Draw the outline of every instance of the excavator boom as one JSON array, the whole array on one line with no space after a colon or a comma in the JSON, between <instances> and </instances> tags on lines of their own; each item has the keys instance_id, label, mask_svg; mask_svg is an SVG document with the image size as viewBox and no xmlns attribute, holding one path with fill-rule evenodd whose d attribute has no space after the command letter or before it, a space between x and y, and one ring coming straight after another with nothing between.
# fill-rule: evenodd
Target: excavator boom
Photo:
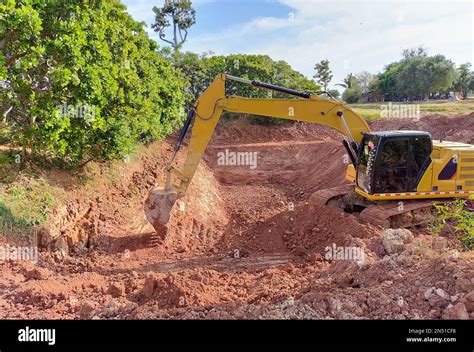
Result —
<instances>
[{"instance_id":1,"label":"excavator boom","mask_svg":"<svg viewBox=\"0 0 474 352\"><path fill-rule=\"evenodd\" d=\"M469 171L474 169L474 145L442 141L434 143L430 133L421 131L387 131L371 132L365 120L344 103L331 98L323 99L317 94L307 93L256 81L252 81L220 73L196 102L188 117L175 148L173 157L168 169L166 188L152 190L145 204L146 215L158 233L166 233L166 224L170 218L170 212L176 200L184 196L223 112L228 112L308 122L327 126L340 132L343 137L343 143L352 162L347 169L346 179L353 181L352 192L348 193L347 185L336 188L320 190L313 195L313 200L323 205L334 204L346 210L362 209L359 219L387 227L393 226L406 227L425 222L431 210L431 200L456 197L465 198L474 195L474 175ZM277 98L259 99L225 95L225 82L231 80L261 88L279 92L295 97L284 99ZM186 161L181 171L171 165L192 123L193 125ZM174 186L171 175L176 177L180 183Z\"/></svg>"},{"instance_id":2,"label":"excavator boom","mask_svg":"<svg viewBox=\"0 0 474 352\"><path fill-rule=\"evenodd\" d=\"M166 224L169 220L171 208L177 199L184 196L195 173L207 146L224 111L242 114L256 115L266 117L309 122L327 126L338 131L343 135L344 143L354 165L357 155L357 147L362 139L364 133L370 132L370 128L362 117L357 114L347 105L334 99L323 99L316 94L307 93L256 81L252 81L220 73L196 102L189 114L178 141L175 147L174 154L168 169L167 183L164 189L153 189L145 203L145 213L157 232L163 232ZM259 88L280 92L296 97L298 99L258 99L235 96L225 96L225 84L228 79ZM193 123L192 133L184 166L181 172L172 166L175 157L192 123ZM173 186L171 174L178 178L179 182L177 186Z\"/></svg>"}]
</instances>

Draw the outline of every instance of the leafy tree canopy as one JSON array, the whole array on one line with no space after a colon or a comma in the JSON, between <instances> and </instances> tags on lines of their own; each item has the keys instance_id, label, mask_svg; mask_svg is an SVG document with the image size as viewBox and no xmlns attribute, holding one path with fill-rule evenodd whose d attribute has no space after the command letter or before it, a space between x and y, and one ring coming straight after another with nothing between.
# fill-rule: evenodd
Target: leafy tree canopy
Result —
<instances>
[{"instance_id":1,"label":"leafy tree canopy","mask_svg":"<svg viewBox=\"0 0 474 352\"><path fill-rule=\"evenodd\" d=\"M0 58L0 107L4 113L3 121L15 132L11 138L26 148L47 153L71 163L92 159L103 160L126 156L137 142L147 142L165 136L180 124L183 100L182 84L170 61L157 54L157 44L148 38L142 23L135 22L126 12L126 8L117 0L75 0L67 1L4 0L0 6Z\"/></svg>"}]
</instances>

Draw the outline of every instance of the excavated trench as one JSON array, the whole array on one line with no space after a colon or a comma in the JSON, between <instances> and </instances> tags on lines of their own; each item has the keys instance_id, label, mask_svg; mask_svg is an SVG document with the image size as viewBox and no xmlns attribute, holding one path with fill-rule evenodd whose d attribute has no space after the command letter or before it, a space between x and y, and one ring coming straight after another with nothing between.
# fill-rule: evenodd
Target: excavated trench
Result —
<instances>
[{"instance_id":1,"label":"excavated trench","mask_svg":"<svg viewBox=\"0 0 474 352\"><path fill-rule=\"evenodd\" d=\"M313 204L310 197L316 190L343 185L347 163L344 149L337 134L322 127L297 123L262 127L239 120L218 127L186 197L174 208L167 238L163 241L146 221L142 204L149 189L164 182L163 168L171 152L171 143L153 146L136 165L125 165L119 182L98 186L93 195L76 193L65 207L57 210L49 227L42 232L40 241L46 249L41 255L38 265L20 262L8 262L2 265L0 284L0 318L68 318L72 319L159 318L332 318L349 319L372 318L441 318L449 306L457 303L474 288L472 255L452 256L432 252L430 238L425 230L417 231L413 242L399 256L388 256L380 238L382 229L358 222L357 217L335 208ZM330 259L327 254L337 248L359 248L364 255L347 260ZM467 142L472 138L473 116L458 117L461 128L471 127L470 134L457 130L449 132ZM376 129L396 128L396 121L382 121L374 125ZM398 123L418 125L425 123L405 120ZM474 306L465 304L472 319ZM184 155L180 154L177 163L182 166ZM438 118L443 125L447 118Z\"/></svg>"}]
</instances>

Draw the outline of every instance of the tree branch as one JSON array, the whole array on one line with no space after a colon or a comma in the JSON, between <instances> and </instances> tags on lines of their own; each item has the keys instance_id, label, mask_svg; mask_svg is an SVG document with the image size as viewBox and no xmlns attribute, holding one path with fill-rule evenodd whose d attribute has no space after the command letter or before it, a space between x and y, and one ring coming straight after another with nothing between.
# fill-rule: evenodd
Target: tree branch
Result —
<instances>
[{"instance_id":1,"label":"tree branch","mask_svg":"<svg viewBox=\"0 0 474 352\"><path fill-rule=\"evenodd\" d=\"M14 32L14 30L8 30L4 37L0 42L0 50L3 50L6 46L10 40L13 36Z\"/></svg>"},{"instance_id":2,"label":"tree branch","mask_svg":"<svg viewBox=\"0 0 474 352\"><path fill-rule=\"evenodd\" d=\"M5 61L5 65L8 67L9 67L15 63L15 61L16 61L22 57L23 57L29 54L30 52L29 50L23 53L19 53L12 56Z\"/></svg>"},{"instance_id":3,"label":"tree branch","mask_svg":"<svg viewBox=\"0 0 474 352\"><path fill-rule=\"evenodd\" d=\"M10 113L13 108L13 106L11 106L6 110L4 111L3 116L3 123L5 124L7 119L7 115Z\"/></svg>"},{"instance_id":4,"label":"tree branch","mask_svg":"<svg viewBox=\"0 0 474 352\"><path fill-rule=\"evenodd\" d=\"M182 45L186 40L188 35L188 31L185 29L182 30L185 32L184 40L181 35L181 29L180 31L180 35L182 40L181 41L179 45Z\"/></svg>"},{"instance_id":5,"label":"tree branch","mask_svg":"<svg viewBox=\"0 0 474 352\"><path fill-rule=\"evenodd\" d=\"M175 44L173 42L166 39L165 38L165 33L164 35L163 30L160 30L159 35L160 39L166 42L171 45Z\"/></svg>"}]
</instances>

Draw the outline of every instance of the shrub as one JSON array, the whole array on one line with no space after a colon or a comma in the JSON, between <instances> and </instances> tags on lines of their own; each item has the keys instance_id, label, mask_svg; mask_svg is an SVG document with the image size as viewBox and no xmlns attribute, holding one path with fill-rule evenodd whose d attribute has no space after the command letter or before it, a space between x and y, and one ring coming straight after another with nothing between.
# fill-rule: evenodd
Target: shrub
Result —
<instances>
[{"instance_id":1,"label":"shrub","mask_svg":"<svg viewBox=\"0 0 474 352\"><path fill-rule=\"evenodd\" d=\"M457 199L451 202L445 203L435 202L434 206L436 210L436 217L433 218L429 225L430 232L434 235L440 235L445 229L449 231L450 234L459 238L468 249L474 249L474 213L466 209L466 201L461 199Z\"/></svg>"},{"instance_id":2,"label":"shrub","mask_svg":"<svg viewBox=\"0 0 474 352\"><path fill-rule=\"evenodd\" d=\"M356 103L359 102L359 101L361 94L358 88L349 88L345 90L342 96L342 99L346 102L350 104Z\"/></svg>"},{"instance_id":3,"label":"shrub","mask_svg":"<svg viewBox=\"0 0 474 352\"><path fill-rule=\"evenodd\" d=\"M157 44L148 38L142 23L135 22L126 12L126 7L116 0L104 1L55 1L5 0L0 6L0 37L4 38L0 45L0 107L3 111L12 108L7 117L7 123L12 134L9 138L34 153L41 153L74 164L88 159L103 160L123 157L129 153L137 142L147 142L161 138L177 127L184 115L181 109L184 101L183 86L176 71L170 62L157 53Z\"/></svg>"}]
</instances>

